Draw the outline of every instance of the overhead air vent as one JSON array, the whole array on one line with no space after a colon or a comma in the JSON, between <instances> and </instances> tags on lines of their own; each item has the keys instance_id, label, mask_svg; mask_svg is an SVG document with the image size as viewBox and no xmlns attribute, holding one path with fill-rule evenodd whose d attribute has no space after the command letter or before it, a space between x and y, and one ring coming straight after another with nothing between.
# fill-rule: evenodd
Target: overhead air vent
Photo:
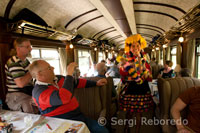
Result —
<instances>
[{"instance_id":1,"label":"overhead air vent","mask_svg":"<svg viewBox=\"0 0 200 133\"><path fill-rule=\"evenodd\" d=\"M94 40L86 39L88 38L83 38L76 43L84 45L89 45L94 42L92 41Z\"/></svg>"},{"instance_id":2,"label":"overhead air vent","mask_svg":"<svg viewBox=\"0 0 200 133\"><path fill-rule=\"evenodd\" d=\"M56 30L52 28L47 27L35 24L22 20L20 21L19 21L15 23L9 23L7 27L7 30L8 32L12 32L21 34L34 36L38 37L42 37L55 40L62 40L60 41L68 40L68 41L74 38L75 36L67 32L64 32Z\"/></svg>"}]
</instances>

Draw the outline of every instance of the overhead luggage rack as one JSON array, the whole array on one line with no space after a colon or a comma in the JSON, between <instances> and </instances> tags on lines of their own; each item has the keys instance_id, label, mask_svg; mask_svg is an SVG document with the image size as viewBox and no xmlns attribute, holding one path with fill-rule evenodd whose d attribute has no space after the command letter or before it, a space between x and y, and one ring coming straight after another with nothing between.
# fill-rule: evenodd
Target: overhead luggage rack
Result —
<instances>
[{"instance_id":1,"label":"overhead luggage rack","mask_svg":"<svg viewBox=\"0 0 200 133\"><path fill-rule=\"evenodd\" d=\"M28 22L24 20L20 20L22 21L19 21L15 23L9 23L7 26L7 30L8 32L12 32L22 34L34 36L38 37L42 37L54 40L69 41L75 37L75 35L69 34L71 33L56 30L52 28L39 25Z\"/></svg>"},{"instance_id":2,"label":"overhead luggage rack","mask_svg":"<svg viewBox=\"0 0 200 133\"><path fill-rule=\"evenodd\" d=\"M182 18L177 21L175 25L171 27L171 28L168 32L164 33L166 34L165 37L170 40L171 40L176 37L179 37L181 33L185 34L190 33L194 31L194 29L196 29L200 28L200 3L198 4L194 7L195 8L190 9L190 11L185 14Z\"/></svg>"}]
</instances>

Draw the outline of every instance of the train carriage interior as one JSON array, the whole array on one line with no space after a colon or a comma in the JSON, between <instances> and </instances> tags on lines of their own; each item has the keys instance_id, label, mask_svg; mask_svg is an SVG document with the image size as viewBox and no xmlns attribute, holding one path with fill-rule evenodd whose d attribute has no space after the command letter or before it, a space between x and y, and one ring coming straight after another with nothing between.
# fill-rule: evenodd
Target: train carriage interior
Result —
<instances>
[{"instance_id":1,"label":"train carriage interior","mask_svg":"<svg viewBox=\"0 0 200 133\"><path fill-rule=\"evenodd\" d=\"M10 110L6 103L6 96L8 93L8 89L5 68L7 61L11 56L11 52L14 47L13 43L16 38L24 38L30 40L31 44L31 55L26 58L32 63L37 60L44 60L50 64L54 69L54 74L66 76L67 72L67 66L72 62L76 62L79 69L74 79L82 78L97 81L102 78L96 78L94 73L95 65L104 60L107 68L112 68L108 62L116 60L120 65L122 60L117 61L117 56L121 58L126 58L124 51L125 47L126 39L132 35L139 34L146 40L147 46L144 50L147 56L148 63L150 63L149 70L152 75L152 79L149 84L151 95L154 101L154 108L153 112L144 113L144 117L149 119L158 120L160 124L146 124L137 126L138 117L137 113L130 114L120 110L120 97L124 87L122 76L116 77L111 77L104 75L107 80L107 84L103 86L80 89L75 90L73 95L76 97L80 105L80 109L83 114L97 121L103 117L107 122L104 126L111 132L137 132L135 133L155 132L174 133L178 131L175 124L163 124L161 120L169 120L174 119L170 111L174 103L181 93L189 89L200 85L200 0L100 0L0 0L0 86L0 99L3 103L3 109ZM159 77L161 68L165 69L166 61L171 60L173 64L169 65L174 72L174 76L166 79ZM181 77L182 70L188 70L190 73L188 77ZM191 133L200 131L199 127L191 131ZM150 64L154 58L155 65ZM188 109L186 109L183 116L185 117ZM116 93L113 97L113 87Z\"/></svg>"}]
</instances>

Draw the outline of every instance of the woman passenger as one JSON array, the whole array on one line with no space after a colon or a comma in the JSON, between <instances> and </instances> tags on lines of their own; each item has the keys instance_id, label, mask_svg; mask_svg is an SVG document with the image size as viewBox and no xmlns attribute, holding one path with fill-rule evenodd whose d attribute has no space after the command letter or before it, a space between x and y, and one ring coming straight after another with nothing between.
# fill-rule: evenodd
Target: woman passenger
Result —
<instances>
[{"instance_id":1,"label":"woman passenger","mask_svg":"<svg viewBox=\"0 0 200 133\"><path fill-rule=\"evenodd\" d=\"M119 100L120 110L127 112L126 117L131 120L134 113L136 116L136 133L139 133L141 124L140 120L143 115L143 112L148 112L153 109L153 105L154 107L153 101L148 83L148 81L152 81L152 76L150 70L150 66L145 53L143 50L146 46L146 42L144 38L139 34L138 34L130 36L126 39L125 44L125 56L126 62L124 62L120 69L120 72L122 81L122 85L123 87L119 97ZM125 127L125 132L127 132L129 127Z\"/></svg>"},{"instance_id":2,"label":"woman passenger","mask_svg":"<svg viewBox=\"0 0 200 133\"><path fill-rule=\"evenodd\" d=\"M173 65L172 61L168 60L167 60L164 65L164 68L160 69L159 73L158 78L162 78L160 77L165 78L171 78L175 77L175 74L173 69L171 69L172 64Z\"/></svg>"}]
</instances>

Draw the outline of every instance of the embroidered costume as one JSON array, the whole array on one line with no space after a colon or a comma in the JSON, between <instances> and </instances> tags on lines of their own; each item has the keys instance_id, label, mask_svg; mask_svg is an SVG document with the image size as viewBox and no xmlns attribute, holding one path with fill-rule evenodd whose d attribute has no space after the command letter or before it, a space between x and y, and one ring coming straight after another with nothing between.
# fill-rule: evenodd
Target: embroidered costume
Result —
<instances>
[{"instance_id":1,"label":"embroidered costume","mask_svg":"<svg viewBox=\"0 0 200 133\"><path fill-rule=\"evenodd\" d=\"M125 53L125 58L127 61L125 65L124 65L120 68L120 72L122 79L123 86L122 90L120 94L120 109L125 111L134 112L142 112L147 111L153 106L153 102L148 82L152 80L152 76L150 70L150 66L145 53L144 53L142 49L139 54L137 56L132 53L129 49L129 48L132 43L139 42L140 45L143 49L145 44L144 45L145 40L141 40L142 37L138 34L127 38L125 47L126 55ZM132 38L136 38L135 40Z\"/></svg>"}]
</instances>

